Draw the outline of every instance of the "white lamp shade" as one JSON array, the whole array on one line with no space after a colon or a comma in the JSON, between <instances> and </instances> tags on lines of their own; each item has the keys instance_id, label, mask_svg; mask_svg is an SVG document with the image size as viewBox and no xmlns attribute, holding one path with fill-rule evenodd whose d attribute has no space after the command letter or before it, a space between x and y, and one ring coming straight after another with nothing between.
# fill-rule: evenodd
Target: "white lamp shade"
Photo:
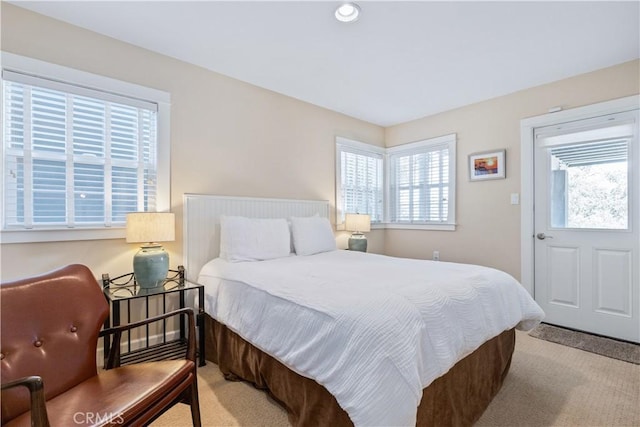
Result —
<instances>
[{"instance_id":1,"label":"white lamp shade","mask_svg":"<svg viewBox=\"0 0 640 427\"><path fill-rule=\"evenodd\" d=\"M345 220L345 228L347 231L364 232L370 232L370 216L367 214L351 214L347 213Z\"/></svg>"},{"instance_id":2,"label":"white lamp shade","mask_svg":"<svg viewBox=\"0 0 640 427\"><path fill-rule=\"evenodd\" d=\"M167 212L136 212L134 213L128 213L126 219L126 240L129 243L144 242L150 242L175 241L175 214Z\"/></svg>"}]
</instances>

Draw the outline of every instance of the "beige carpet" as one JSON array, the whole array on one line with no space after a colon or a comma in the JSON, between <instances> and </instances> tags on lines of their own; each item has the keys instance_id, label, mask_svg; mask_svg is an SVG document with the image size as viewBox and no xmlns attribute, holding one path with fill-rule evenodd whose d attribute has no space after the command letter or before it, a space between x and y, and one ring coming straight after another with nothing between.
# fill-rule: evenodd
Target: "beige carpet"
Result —
<instances>
[{"instance_id":1,"label":"beige carpet","mask_svg":"<svg viewBox=\"0 0 640 427\"><path fill-rule=\"evenodd\" d=\"M500 392L476 425L484 426L640 426L640 366L557 344L533 338L522 332L517 332L517 344L510 372ZM199 371L200 402L203 426L253 426L276 427L289 425L285 412L264 393L247 384L228 382L224 380L215 364L210 362ZM186 427L191 425L189 408L185 405L177 405L153 423L152 427Z\"/></svg>"}]
</instances>

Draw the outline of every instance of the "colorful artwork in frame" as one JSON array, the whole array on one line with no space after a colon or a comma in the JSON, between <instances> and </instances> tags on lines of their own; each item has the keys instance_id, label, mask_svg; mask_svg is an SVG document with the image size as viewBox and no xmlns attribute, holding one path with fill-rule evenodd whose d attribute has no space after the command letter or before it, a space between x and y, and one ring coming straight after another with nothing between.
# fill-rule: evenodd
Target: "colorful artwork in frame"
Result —
<instances>
[{"instance_id":1,"label":"colorful artwork in frame","mask_svg":"<svg viewBox=\"0 0 640 427\"><path fill-rule=\"evenodd\" d=\"M506 150L502 149L503 150L498 150L469 154L469 176L471 181L487 180L494 179L502 179L506 178Z\"/></svg>"}]
</instances>

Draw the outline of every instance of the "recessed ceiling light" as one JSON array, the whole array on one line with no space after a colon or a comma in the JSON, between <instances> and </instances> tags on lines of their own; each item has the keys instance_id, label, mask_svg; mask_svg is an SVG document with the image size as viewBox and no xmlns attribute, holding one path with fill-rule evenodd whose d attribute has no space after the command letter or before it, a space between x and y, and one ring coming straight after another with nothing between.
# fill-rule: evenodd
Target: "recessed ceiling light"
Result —
<instances>
[{"instance_id":1,"label":"recessed ceiling light","mask_svg":"<svg viewBox=\"0 0 640 427\"><path fill-rule=\"evenodd\" d=\"M360 12L360 8L357 4L348 2L350 3L344 3L336 9L335 14L336 19L342 22L352 22L357 20L359 16Z\"/></svg>"}]
</instances>

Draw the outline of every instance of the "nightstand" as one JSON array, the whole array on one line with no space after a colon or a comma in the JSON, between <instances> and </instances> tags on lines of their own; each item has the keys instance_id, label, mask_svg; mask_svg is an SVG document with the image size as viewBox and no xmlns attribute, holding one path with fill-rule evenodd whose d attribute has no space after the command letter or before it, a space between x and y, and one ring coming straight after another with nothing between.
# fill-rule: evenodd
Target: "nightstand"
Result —
<instances>
[{"instance_id":1,"label":"nightstand","mask_svg":"<svg viewBox=\"0 0 640 427\"><path fill-rule=\"evenodd\" d=\"M150 317L167 312L167 300L174 295L179 298L179 308L186 307L187 294L197 292L198 304L198 312L196 316L196 324L198 332L198 344L199 366L205 366L204 341L204 286L185 279L185 268L179 265L177 270L169 270L169 276L162 284L154 288L142 288L136 283L133 273L125 274L111 279L108 274L102 274L102 283L104 294L111 307L111 314L105 321L105 328L121 325L122 305L126 302L127 322L131 322L131 303L135 300L141 300L144 305L144 317ZM167 324L163 322L161 334L156 334L153 338L149 336L149 325L144 327L144 337L137 342L138 346L132 346L131 334L127 334L126 349L121 352L120 361L122 365L147 361L183 358L186 351L186 324L184 319L181 315L179 327L179 338L168 337ZM149 302L161 303L162 311L157 313L150 313ZM104 356L105 364L110 350L110 340L104 340Z\"/></svg>"}]
</instances>

